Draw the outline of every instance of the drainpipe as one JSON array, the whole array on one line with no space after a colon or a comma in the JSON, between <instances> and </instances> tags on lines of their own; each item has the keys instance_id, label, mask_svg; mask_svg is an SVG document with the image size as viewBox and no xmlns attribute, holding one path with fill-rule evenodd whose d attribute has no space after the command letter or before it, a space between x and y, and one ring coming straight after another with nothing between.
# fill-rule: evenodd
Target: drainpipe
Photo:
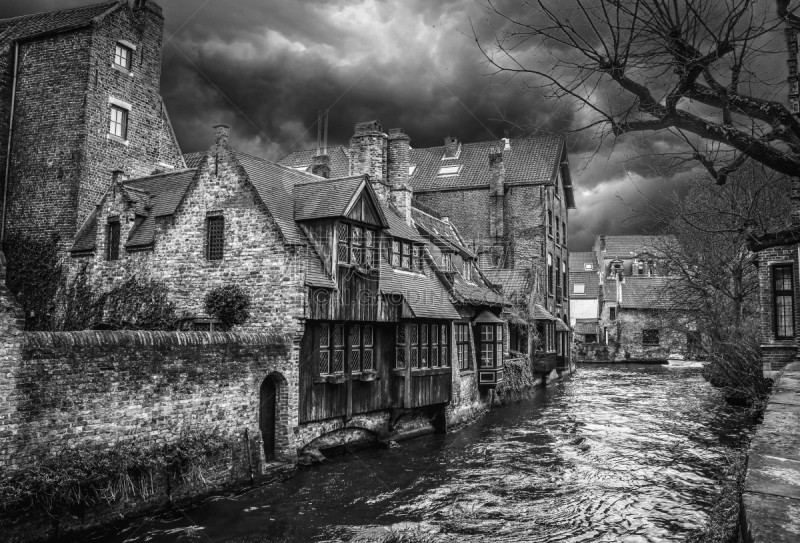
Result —
<instances>
[{"instance_id":1,"label":"drainpipe","mask_svg":"<svg viewBox=\"0 0 800 543\"><path fill-rule=\"evenodd\" d=\"M2 216L0 220L0 245L4 242L5 238L6 212L7 205L9 178L12 143L12 134L13 130L16 90L18 67L19 43L15 43L12 89L9 124L8 138L3 191Z\"/></svg>"}]
</instances>

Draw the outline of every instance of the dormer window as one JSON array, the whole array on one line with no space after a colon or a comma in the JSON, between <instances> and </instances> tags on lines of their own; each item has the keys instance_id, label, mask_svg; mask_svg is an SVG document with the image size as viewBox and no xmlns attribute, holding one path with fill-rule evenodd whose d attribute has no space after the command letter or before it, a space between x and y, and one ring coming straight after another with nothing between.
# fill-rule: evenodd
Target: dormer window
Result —
<instances>
[{"instance_id":1,"label":"dormer window","mask_svg":"<svg viewBox=\"0 0 800 543\"><path fill-rule=\"evenodd\" d=\"M591 263L584 263L584 270L588 271L592 271L593 269L593 264Z\"/></svg>"},{"instance_id":2,"label":"dormer window","mask_svg":"<svg viewBox=\"0 0 800 543\"><path fill-rule=\"evenodd\" d=\"M126 44L118 42L115 47L114 62L113 60L114 66L129 71L131 70L132 60L133 48Z\"/></svg>"},{"instance_id":3,"label":"dormer window","mask_svg":"<svg viewBox=\"0 0 800 543\"><path fill-rule=\"evenodd\" d=\"M356 225L344 223L339 223L337 230L338 239L337 244L337 252L339 264L348 264L371 268L375 267L376 258L375 253L377 242L376 231Z\"/></svg>"},{"instance_id":4,"label":"dormer window","mask_svg":"<svg viewBox=\"0 0 800 543\"><path fill-rule=\"evenodd\" d=\"M420 271L422 268L422 246L415 246L408 242L398 240L394 239L391 244L390 261L393 267L408 270Z\"/></svg>"},{"instance_id":5,"label":"dormer window","mask_svg":"<svg viewBox=\"0 0 800 543\"><path fill-rule=\"evenodd\" d=\"M441 166L438 172L437 176L449 176L458 175L462 166L460 165L449 165L445 166Z\"/></svg>"},{"instance_id":6,"label":"dormer window","mask_svg":"<svg viewBox=\"0 0 800 543\"><path fill-rule=\"evenodd\" d=\"M410 165L409 168L409 177L413 176L415 174L417 167L417 165Z\"/></svg>"}]
</instances>

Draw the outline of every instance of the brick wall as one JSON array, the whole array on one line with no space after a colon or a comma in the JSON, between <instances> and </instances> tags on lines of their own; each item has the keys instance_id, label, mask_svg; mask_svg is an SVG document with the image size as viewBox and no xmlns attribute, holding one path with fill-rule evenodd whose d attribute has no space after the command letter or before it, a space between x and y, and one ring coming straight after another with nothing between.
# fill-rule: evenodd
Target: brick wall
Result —
<instances>
[{"instance_id":1,"label":"brick wall","mask_svg":"<svg viewBox=\"0 0 800 543\"><path fill-rule=\"evenodd\" d=\"M46 235L57 231L66 248L107 187L112 169L121 169L130 175L150 174L162 163L181 168L185 166L159 97L163 17L150 9L134 10L126 6L107 15L92 27L20 43L7 225L10 233L23 231L28 235ZM127 145L108 139L110 110L109 96L131 104ZM7 68L3 73L0 111L9 112L11 80L7 73L13 71L13 44L2 42L2 62ZM116 40L125 40L136 45L132 60L132 76L111 66ZM7 132L7 114L0 132Z\"/></svg>"},{"instance_id":2,"label":"brick wall","mask_svg":"<svg viewBox=\"0 0 800 543\"><path fill-rule=\"evenodd\" d=\"M609 318L609 304L604 304L600 321L601 334L604 327L608 330L608 354L602 354L603 361L615 362L638 361L664 361L672 354L685 354L687 349L687 338L685 333L675 329L675 316L671 315L666 317L652 311L627 309L619 310L615 321ZM647 346L642 344L643 329L658 329L660 333L659 346ZM586 355L579 352L579 360L587 360ZM591 354L597 349L587 349L587 353Z\"/></svg>"},{"instance_id":3,"label":"brick wall","mask_svg":"<svg viewBox=\"0 0 800 543\"><path fill-rule=\"evenodd\" d=\"M800 315L800 311L797 293L799 283L797 255L797 247L792 246L788 247L775 247L759 252L758 257L759 288L761 312L760 326L763 362L765 371L779 370L797 357L797 346L796 339L775 339L772 276L773 266L779 264L792 264L794 274L793 278L795 291L794 314L795 323ZM795 324L795 335L797 328Z\"/></svg>"}]
</instances>

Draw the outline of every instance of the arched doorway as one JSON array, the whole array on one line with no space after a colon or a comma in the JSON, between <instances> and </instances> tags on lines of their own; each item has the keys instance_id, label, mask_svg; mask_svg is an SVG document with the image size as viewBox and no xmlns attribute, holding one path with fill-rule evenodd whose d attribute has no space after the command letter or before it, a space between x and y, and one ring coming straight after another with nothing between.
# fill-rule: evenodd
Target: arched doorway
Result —
<instances>
[{"instance_id":1,"label":"arched doorway","mask_svg":"<svg viewBox=\"0 0 800 543\"><path fill-rule=\"evenodd\" d=\"M277 397L278 387L275 381L272 377L267 377L262 383L260 390L260 407L259 426L262 436L265 456L265 460L268 462L275 459L275 445L277 413Z\"/></svg>"}]
</instances>

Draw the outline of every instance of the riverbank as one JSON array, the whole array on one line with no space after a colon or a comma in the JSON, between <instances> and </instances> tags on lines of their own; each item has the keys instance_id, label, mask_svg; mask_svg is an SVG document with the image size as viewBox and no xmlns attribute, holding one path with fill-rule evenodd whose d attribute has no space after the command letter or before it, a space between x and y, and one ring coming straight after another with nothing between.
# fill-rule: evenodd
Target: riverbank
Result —
<instances>
[{"instance_id":1,"label":"riverbank","mask_svg":"<svg viewBox=\"0 0 800 543\"><path fill-rule=\"evenodd\" d=\"M741 511L742 539L746 543L779 543L800 541L800 362L795 362L786 366L776 383L775 390L768 403L763 422L757 429L748 453L748 468L743 491Z\"/></svg>"}]
</instances>

